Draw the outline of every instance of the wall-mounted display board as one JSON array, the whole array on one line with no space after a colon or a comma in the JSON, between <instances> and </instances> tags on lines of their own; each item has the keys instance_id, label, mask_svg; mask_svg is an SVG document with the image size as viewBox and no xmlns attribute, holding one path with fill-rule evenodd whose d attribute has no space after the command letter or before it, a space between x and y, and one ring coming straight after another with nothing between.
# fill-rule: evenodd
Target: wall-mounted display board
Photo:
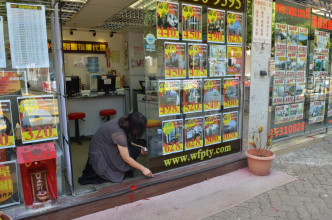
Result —
<instances>
[{"instance_id":1,"label":"wall-mounted display board","mask_svg":"<svg viewBox=\"0 0 332 220\"><path fill-rule=\"evenodd\" d=\"M1 162L0 165L0 208L19 204L20 202L20 198L19 196L18 185L17 168L16 161L9 161L7 162Z\"/></svg>"},{"instance_id":2,"label":"wall-mounted display board","mask_svg":"<svg viewBox=\"0 0 332 220\"><path fill-rule=\"evenodd\" d=\"M271 127L270 132L274 134L274 138L276 139L294 136L326 127L328 114L329 94L329 75L331 74L329 66L331 61L330 54L330 36L332 29L332 21L329 18L314 14L312 8L303 5L281 0L276 0L275 4L274 43L275 72L271 80L272 85L271 104L272 110ZM329 28L329 22L331 27Z\"/></svg>"},{"instance_id":3,"label":"wall-mounted display board","mask_svg":"<svg viewBox=\"0 0 332 220\"><path fill-rule=\"evenodd\" d=\"M240 151L242 142L242 103L244 66L245 34L244 0L224 1L202 1L186 0L184 1L157 1L155 12L151 15L151 5L143 10L149 17L145 30L145 34L154 33L158 36L155 42L155 51L145 50L145 57L154 64L154 68L145 68L146 90L151 95L151 99L146 101L146 117L160 120L161 126L148 129L148 147L153 153L148 155L149 168L154 172L158 172L222 156Z\"/></svg>"},{"instance_id":4,"label":"wall-mounted display board","mask_svg":"<svg viewBox=\"0 0 332 220\"><path fill-rule=\"evenodd\" d=\"M20 97L17 98L20 123L22 139L22 143L26 144L27 143L39 142L48 140L57 139L57 132L58 110L56 101L52 95L44 95L42 96Z\"/></svg>"},{"instance_id":5,"label":"wall-mounted display board","mask_svg":"<svg viewBox=\"0 0 332 220\"><path fill-rule=\"evenodd\" d=\"M49 68L49 61L47 39L46 21L45 12L45 5L32 5L12 3L7 2L6 5L7 12L8 26L10 45L11 58L12 64L12 68L16 69L21 68Z\"/></svg>"}]
</instances>

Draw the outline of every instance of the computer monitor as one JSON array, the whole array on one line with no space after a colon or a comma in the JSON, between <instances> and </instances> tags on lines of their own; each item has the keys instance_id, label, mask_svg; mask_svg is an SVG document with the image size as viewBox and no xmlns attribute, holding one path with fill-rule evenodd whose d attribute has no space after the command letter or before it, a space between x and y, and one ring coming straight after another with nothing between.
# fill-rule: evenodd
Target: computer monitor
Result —
<instances>
[{"instance_id":1,"label":"computer monitor","mask_svg":"<svg viewBox=\"0 0 332 220\"><path fill-rule=\"evenodd\" d=\"M70 77L66 77L66 92L69 97L76 96L80 91L81 85L79 84L81 84L79 76L68 76Z\"/></svg>"},{"instance_id":2,"label":"computer monitor","mask_svg":"<svg viewBox=\"0 0 332 220\"><path fill-rule=\"evenodd\" d=\"M102 91L106 93L107 94L111 91L115 91L116 78L117 77L108 75L106 76L99 76L98 79L98 91L100 92Z\"/></svg>"}]
</instances>

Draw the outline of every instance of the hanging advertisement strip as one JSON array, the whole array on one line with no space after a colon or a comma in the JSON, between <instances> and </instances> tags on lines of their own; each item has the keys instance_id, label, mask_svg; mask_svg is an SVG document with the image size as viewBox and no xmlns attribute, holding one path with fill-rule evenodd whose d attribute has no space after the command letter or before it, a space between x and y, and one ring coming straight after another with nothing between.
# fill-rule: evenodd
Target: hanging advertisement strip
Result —
<instances>
[{"instance_id":1,"label":"hanging advertisement strip","mask_svg":"<svg viewBox=\"0 0 332 220\"><path fill-rule=\"evenodd\" d=\"M297 53L295 52L287 52L287 56L286 71L286 78L291 78L295 77L296 73L297 59Z\"/></svg>"},{"instance_id":2,"label":"hanging advertisement strip","mask_svg":"<svg viewBox=\"0 0 332 220\"><path fill-rule=\"evenodd\" d=\"M328 117L331 117L332 115L332 98L330 95L328 103Z\"/></svg>"},{"instance_id":3,"label":"hanging advertisement strip","mask_svg":"<svg viewBox=\"0 0 332 220\"><path fill-rule=\"evenodd\" d=\"M209 76L212 77L219 77L226 76L226 68L227 56L226 45L216 45L210 44L209 47L209 56L210 72Z\"/></svg>"},{"instance_id":4,"label":"hanging advertisement strip","mask_svg":"<svg viewBox=\"0 0 332 220\"><path fill-rule=\"evenodd\" d=\"M0 74L0 95L20 95L21 93L21 81L25 79L26 79L26 72L24 71L17 72L11 71L1 71Z\"/></svg>"},{"instance_id":5,"label":"hanging advertisement strip","mask_svg":"<svg viewBox=\"0 0 332 220\"><path fill-rule=\"evenodd\" d=\"M310 101L309 118L309 124L321 122L323 122L325 113L325 101L312 101L311 103Z\"/></svg>"},{"instance_id":6,"label":"hanging advertisement strip","mask_svg":"<svg viewBox=\"0 0 332 220\"><path fill-rule=\"evenodd\" d=\"M221 106L221 80L219 79L206 79L208 80L204 80L204 111L220 110Z\"/></svg>"},{"instance_id":7,"label":"hanging advertisement strip","mask_svg":"<svg viewBox=\"0 0 332 220\"><path fill-rule=\"evenodd\" d=\"M45 9L45 5L31 5L11 3L6 2L6 6L7 10L8 28L10 44L11 59L12 63L12 68L49 68L49 63L48 48L46 24Z\"/></svg>"},{"instance_id":8,"label":"hanging advertisement strip","mask_svg":"<svg viewBox=\"0 0 332 220\"><path fill-rule=\"evenodd\" d=\"M252 38L252 42L263 43L271 43L272 29L271 25L272 15L273 1L271 0L253 0L253 15L254 17Z\"/></svg>"},{"instance_id":9,"label":"hanging advertisement strip","mask_svg":"<svg viewBox=\"0 0 332 220\"><path fill-rule=\"evenodd\" d=\"M227 75L231 76L236 75L241 75L242 63L242 47L236 46L227 46Z\"/></svg>"},{"instance_id":10,"label":"hanging advertisement strip","mask_svg":"<svg viewBox=\"0 0 332 220\"><path fill-rule=\"evenodd\" d=\"M183 83L183 113L187 113L202 112L202 80L184 80Z\"/></svg>"},{"instance_id":11,"label":"hanging advertisement strip","mask_svg":"<svg viewBox=\"0 0 332 220\"><path fill-rule=\"evenodd\" d=\"M295 79L293 78L286 78L285 81L284 99L284 104L294 103L295 99Z\"/></svg>"},{"instance_id":12,"label":"hanging advertisement strip","mask_svg":"<svg viewBox=\"0 0 332 220\"><path fill-rule=\"evenodd\" d=\"M303 115L304 107L304 103L298 103L296 104L291 104L289 108L290 110L290 121L294 121L301 120L304 118Z\"/></svg>"},{"instance_id":13,"label":"hanging advertisement strip","mask_svg":"<svg viewBox=\"0 0 332 220\"><path fill-rule=\"evenodd\" d=\"M159 116L161 117L163 116L176 115L180 114L180 81L178 80L174 80L172 81L160 81L158 82L159 94Z\"/></svg>"},{"instance_id":14,"label":"hanging advertisement strip","mask_svg":"<svg viewBox=\"0 0 332 220\"><path fill-rule=\"evenodd\" d=\"M165 62L164 60L165 68L165 79L167 79L186 78L186 44L184 43L179 43L165 42L164 45L164 56Z\"/></svg>"},{"instance_id":15,"label":"hanging advertisement strip","mask_svg":"<svg viewBox=\"0 0 332 220\"><path fill-rule=\"evenodd\" d=\"M179 38L179 27L178 29L179 21L179 4L177 3L160 1L158 0L157 3L156 23L157 29L157 39L171 39L178 40Z\"/></svg>"},{"instance_id":16,"label":"hanging advertisement strip","mask_svg":"<svg viewBox=\"0 0 332 220\"><path fill-rule=\"evenodd\" d=\"M236 112L223 113L223 142L238 139L238 112L236 111Z\"/></svg>"},{"instance_id":17,"label":"hanging advertisement strip","mask_svg":"<svg viewBox=\"0 0 332 220\"><path fill-rule=\"evenodd\" d=\"M6 68L6 59L5 48L4 35L3 22L3 18L4 17L0 16L0 68Z\"/></svg>"},{"instance_id":18,"label":"hanging advertisement strip","mask_svg":"<svg viewBox=\"0 0 332 220\"><path fill-rule=\"evenodd\" d=\"M182 4L182 39L184 40L197 41L202 41L202 8L201 6L197 6L186 4Z\"/></svg>"},{"instance_id":19,"label":"hanging advertisement strip","mask_svg":"<svg viewBox=\"0 0 332 220\"><path fill-rule=\"evenodd\" d=\"M17 97L18 105L19 117L21 128L22 140L23 144L43 141L57 139L58 109L54 99L53 95L47 95L45 96L21 97Z\"/></svg>"},{"instance_id":20,"label":"hanging advertisement strip","mask_svg":"<svg viewBox=\"0 0 332 220\"><path fill-rule=\"evenodd\" d=\"M274 78L283 78L285 77L286 63L286 52L279 51L275 51L275 73Z\"/></svg>"},{"instance_id":21,"label":"hanging advertisement strip","mask_svg":"<svg viewBox=\"0 0 332 220\"><path fill-rule=\"evenodd\" d=\"M274 79L273 84L272 100L272 104L274 105L278 105L283 104L284 94L284 88L285 84L284 83L284 79Z\"/></svg>"},{"instance_id":22,"label":"hanging advertisement strip","mask_svg":"<svg viewBox=\"0 0 332 220\"><path fill-rule=\"evenodd\" d=\"M296 76L297 78L302 77L306 77L306 73L307 57L307 53L298 53L297 56L297 61L296 70L297 68Z\"/></svg>"},{"instance_id":23,"label":"hanging advertisement strip","mask_svg":"<svg viewBox=\"0 0 332 220\"><path fill-rule=\"evenodd\" d=\"M287 24L283 24L277 23L275 25L275 50L282 51L286 51L287 35Z\"/></svg>"},{"instance_id":24,"label":"hanging advertisement strip","mask_svg":"<svg viewBox=\"0 0 332 220\"><path fill-rule=\"evenodd\" d=\"M18 189L17 172L16 165L16 161L7 161L9 162L4 162L0 163L0 208L1 208L13 205L21 203L20 202Z\"/></svg>"},{"instance_id":25,"label":"hanging advertisement strip","mask_svg":"<svg viewBox=\"0 0 332 220\"><path fill-rule=\"evenodd\" d=\"M183 120L181 119L179 120L173 120L163 121L162 124L162 135L163 151L163 155L171 154L172 153L179 152L183 151Z\"/></svg>"},{"instance_id":26,"label":"hanging advertisement strip","mask_svg":"<svg viewBox=\"0 0 332 220\"><path fill-rule=\"evenodd\" d=\"M290 52L297 52L298 48L298 44L299 36L298 27L296 26L288 25L287 38L287 51Z\"/></svg>"},{"instance_id":27,"label":"hanging advertisement strip","mask_svg":"<svg viewBox=\"0 0 332 220\"><path fill-rule=\"evenodd\" d=\"M307 53L308 39L308 28L299 27L299 35L298 52L301 53Z\"/></svg>"},{"instance_id":28,"label":"hanging advertisement strip","mask_svg":"<svg viewBox=\"0 0 332 220\"><path fill-rule=\"evenodd\" d=\"M214 144L221 143L221 115L219 114L215 114L217 115L209 115L205 116L204 123L204 137L205 142L204 145L207 146Z\"/></svg>"},{"instance_id":29,"label":"hanging advertisement strip","mask_svg":"<svg viewBox=\"0 0 332 220\"><path fill-rule=\"evenodd\" d=\"M205 44L190 44L189 42L188 47L188 66L189 78L203 77L207 77L207 45Z\"/></svg>"},{"instance_id":30,"label":"hanging advertisement strip","mask_svg":"<svg viewBox=\"0 0 332 220\"><path fill-rule=\"evenodd\" d=\"M328 55L316 54L314 54L313 61L313 72L314 76L321 77L327 76L328 66Z\"/></svg>"},{"instance_id":31,"label":"hanging advertisement strip","mask_svg":"<svg viewBox=\"0 0 332 220\"><path fill-rule=\"evenodd\" d=\"M14 135L13 128L14 127L12 117L11 104L10 100L1 100L0 103L0 149L12 147L15 147Z\"/></svg>"},{"instance_id":32,"label":"hanging advertisement strip","mask_svg":"<svg viewBox=\"0 0 332 220\"><path fill-rule=\"evenodd\" d=\"M226 11L209 8L207 14L208 14L207 29L207 33L208 35L207 40L208 42L225 43L225 12Z\"/></svg>"},{"instance_id":33,"label":"hanging advertisement strip","mask_svg":"<svg viewBox=\"0 0 332 220\"><path fill-rule=\"evenodd\" d=\"M321 31L315 30L314 43L314 53L317 54L322 54L327 55L329 54L330 42L330 33Z\"/></svg>"},{"instance_id":34,"label":"hanging advertisement strip","mask_svg":"<svg viewBox=\"0 0 332 220\"><path fill-rule=\"evenodd\" d=\"M295 102L304 102L305 100L306 84L306 78L296 78L296 87L295 98Z\"/></svg>"},{"instance_id":35,"label":"hanging advertisement strip","mask_svg":"<svg viewBox=\"0 0 332 220\"><path fill-rule=\"evenodd\" d=\"M230 44L242 44L242 33L243 29L242 18L242 13L227 12L227 43Z\"/></svg>"},{"instance_id":36,"label":"hanging advertisement strip","mask_svg":"<svg viewBox=\"0 0 332 220\"><path fill-rule=\"evenodd\" d=\"M203 117L199 117L195 118L189 118L185 120L185 150L189 150L197 148L203 147Z\"/></svg>"},{"instance_id":37,"label":"hanging advertisement strip","mask_svg":"<svg viewBox=\"0 0 332 220\"><path fill-rule=\"evenodd\" d=\"M228 79L224 79L224 87L223 93L224 95L223 100L224 109L238 107L239 105L239 79L229 78Z\"/></svg>"},{"instance_id":38,"label":"hanging advertisement strip","mask_svg":"<svg viewBox=\"0 0 332 220\"><path fill-rule=\"evenodd\" d=\"M289 105L280 105L275 107L275 122L273 123L278 124L289 122Z\"/></svg>"}]
</instances>

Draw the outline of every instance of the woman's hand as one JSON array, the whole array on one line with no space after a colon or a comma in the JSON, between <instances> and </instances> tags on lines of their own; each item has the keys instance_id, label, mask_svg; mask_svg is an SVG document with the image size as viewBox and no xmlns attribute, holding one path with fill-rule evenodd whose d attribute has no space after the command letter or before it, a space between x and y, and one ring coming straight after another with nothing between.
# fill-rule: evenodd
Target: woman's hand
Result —
<instances>
[{"instance_id":1,"label":"woman's hand","mask_svg":"<svg viewBox=\"0 0 332 220\"><path fill-rule=\"evenodd\" d=\"M144 167L142 170L143 175L147 177L154 177L152 173L149 169Z\"/></svg>"}]
</instances>

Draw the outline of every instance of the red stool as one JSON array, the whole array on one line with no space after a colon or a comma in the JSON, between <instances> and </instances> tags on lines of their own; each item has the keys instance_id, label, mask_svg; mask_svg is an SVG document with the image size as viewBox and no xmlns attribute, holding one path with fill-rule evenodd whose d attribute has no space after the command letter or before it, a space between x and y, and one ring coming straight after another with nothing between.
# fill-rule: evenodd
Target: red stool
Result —
<instances>
[{"instance_id":1,"label":"red stool","mask_svg":"<svg viewBox=\"0 0 332 220\"><path fill-rule=\"evenodd\" d=\"M103 120L106 116L107 121L111 120L110 119L110 116L116 115L116 110L114 109L103 109L105 110L100 110L100 116L104 116Z\"/></svg>"},{"instance_id":2,"label":"red stool","mask_svg":"<svg viewBox=\"0 0 332 220\"><path fill-rule=\"evenodd\" d=\"M79 144L80 145L82 144L81 141L80 137L79 128L78 120L84 120L85 116L86 116L85 113L79 112L74 112L76 113L72 113L68 114L69 121L70 120L75 120L75 137Z\"/></svg>"}]
</instances>

